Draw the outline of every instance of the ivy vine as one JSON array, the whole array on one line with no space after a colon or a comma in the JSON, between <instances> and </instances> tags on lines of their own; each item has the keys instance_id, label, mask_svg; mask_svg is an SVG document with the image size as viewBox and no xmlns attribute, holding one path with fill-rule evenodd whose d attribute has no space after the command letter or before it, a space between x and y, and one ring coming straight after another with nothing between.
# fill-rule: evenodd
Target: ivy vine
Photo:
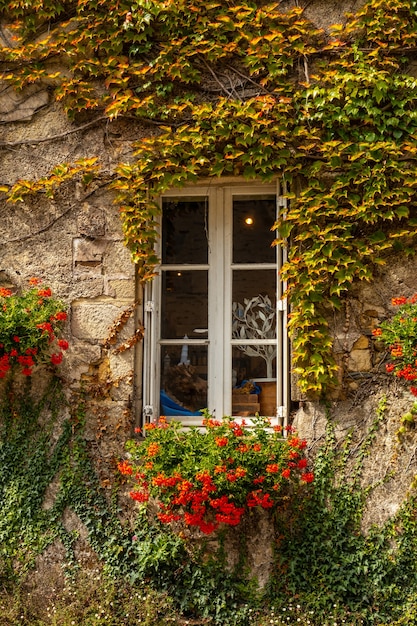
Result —
<instances>
[{"instance_id":1,"label":"ivy vine","mask_svg":"<svg viewBox=\"0 0 417 626\"><path fill-rule=\"evenodd\" d=\"M343 307L343 299L354 280L370 280L375 267L381 265L390 251L413 252L416 226L417 82L410 71L417 51L417 2L413 0L369 0L358 12L325 32L312 24L298 5L284 12L279 2L241 0L215 1L98 0L40 1L13 0L0 3L3 23L7 25L11 45L0 50L1 79L20 89L31 83L48 84L75 123L82 112L112 120L125 116L149 128L148 137L136 142L133 159L119 165L112 183L120 206L125 237L142 280L149 280L155 273L156 217L160 209L154 198L169 188L190 184L203 177L239 176L264 181L284 177L292 189L290 207L277 224L283 246L290 237L289 259L281 275L287 281L294 366L304 392L322 393L335 379L336 370L328 321L330 310ZM20 181L4 190L12 202L23 198L24 193L52 192L61 175L56 169L53 181ZM98 164L87 161L85 183L99 175ZM84 162L66 168L62 176L79 175Z\"/></svg>"}]
</instances>

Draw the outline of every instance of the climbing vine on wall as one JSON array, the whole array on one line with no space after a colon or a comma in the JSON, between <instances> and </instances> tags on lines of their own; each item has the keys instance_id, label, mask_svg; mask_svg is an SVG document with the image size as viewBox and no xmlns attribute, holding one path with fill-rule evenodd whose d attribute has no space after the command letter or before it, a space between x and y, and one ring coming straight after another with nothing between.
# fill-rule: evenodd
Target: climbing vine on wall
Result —
<instances>
[{"instance_id":1,"label":"climbing vine on wall","mask_svg":"<svg viewBox=\"0 0 417 626\"><path fill-rule=\"evenodd\" d=\"M343 307L343 297L354 280L368 280L389 251L413 252L416 223L417 83L412 72L417 49L417 2L413 0L370 0L354 15L324 33L308 20L299 4L284 11L281 2L238 0L219 1L85 0L62 2L14 0L0 3L9 44L0 51L1 79L20 89L32 83L48 84L75 123L81 113L110 120L120 117L139 121L150 129L147 137L134 145L134 158L118 167L114 182L127 244L143 280L151 279L158 261L154 252L158 194L169 188L194 182L203 177L238 176L266 181L284 177L291 189L289 209L277 224L283 245L290 239L289 261L283 269L291 305L290 330L292 335L294 367L303 390L321 393L336 375L328 324L329 312ZM40 193L39 182L20 181L16 185ZM19 200L16 186L5 191L11 200Z\"/></svg>"}]
</instances>

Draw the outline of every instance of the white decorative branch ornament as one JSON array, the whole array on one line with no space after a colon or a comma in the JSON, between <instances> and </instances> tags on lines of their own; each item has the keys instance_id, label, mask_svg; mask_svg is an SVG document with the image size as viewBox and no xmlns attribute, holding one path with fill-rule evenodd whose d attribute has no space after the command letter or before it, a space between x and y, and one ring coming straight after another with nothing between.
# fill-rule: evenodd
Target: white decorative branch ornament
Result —
<instances>
[{"instance_id":1,"label":"white decorative branch ornament","mask_svg":"<svg viewBox=\"0 0 417 626\"><path fill-rule=\"evenodd\" d=\"M232 337L235 339L255 339L259 340L272 339L276 339L276 309L273 307L269 296L261 294L250 299L244 299L243 304L237 302L233 302L232 307ZM260 357L264 359L266 363L267 373L267 378L273 378L273 361L276 357L277 353L277 349L276 345L270 345L261 344L257 345L238 345L237 348L249 356Z\"/></svg>"}]
</instances>

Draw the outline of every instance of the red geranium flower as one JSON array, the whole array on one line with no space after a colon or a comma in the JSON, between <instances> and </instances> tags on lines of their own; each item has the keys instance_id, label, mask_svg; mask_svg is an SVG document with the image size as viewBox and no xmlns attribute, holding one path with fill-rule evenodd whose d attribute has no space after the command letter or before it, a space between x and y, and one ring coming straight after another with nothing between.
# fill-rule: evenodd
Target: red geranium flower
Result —
<instances>
[{"instance_id":1,"label":"red geranium flower","mask_svg":"<svg viewBox=\"0 0 417 626\"><path fill-rule=\"evenodd\" d=\"M63 353L61 352L57 354L55 354L55 353L51 355L51 362L53 365L57 365L61 363L63 358Z\"/></svg>"},{"instance_id":2,"label":"red geranium flower","mask_svg":"<svg viewBox=\"0 0 417 626\"><path fill-rule=\"evenodd\" d=\"M37 295L40 297L51 297L52 293L50 288L46 288L48 289L42 289L38 290Z\"/></svg>"},{"instance_id":3,"label":"red geranium flower","mask_svg":"<svg viewBox=\"0 0 417 626\"><path fill-rule=\"evenodd\" d=\"M314 478L314 474L312 472L308 472L301 475L301 480L307 483L309 483L313 482Z\"/></svg>"}]
</instances>

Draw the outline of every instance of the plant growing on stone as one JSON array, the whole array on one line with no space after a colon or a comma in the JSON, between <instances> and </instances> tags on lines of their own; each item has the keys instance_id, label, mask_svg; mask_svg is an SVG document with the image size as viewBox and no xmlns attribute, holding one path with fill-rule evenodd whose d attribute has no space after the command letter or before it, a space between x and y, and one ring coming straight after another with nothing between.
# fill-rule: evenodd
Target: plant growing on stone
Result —
<instances>
[{"instance_id":1,"label":"plant growing on stone","mask_svg":"<svg viewBox=\"0 0 417 626\"><path fill-rule=\"evenodd\" d=\"M136 501L146 503L151 497L156 499L159 508L158 517L162 523L180 522L208 534L217 530L221 524L237 526L246 512L254 508L271 509L278 507L289 493L312 481L315 477L307 468L308 463L305 454L306 442L295 435L289 426L288 436L284 437L281 426L271 428L268 418L260 417L254 419L254 425L248 428L243 420L240 424L227 417L220 421L214 420L208 413L203 421L204 433L196 428L185 431L179 422L168 422L162 417L158 424L147 424L144 442L130 442L128 446L132 462L123 461L118 465L122 474L133 476L136 484L130 495Z\"/></svg>"},{"instance_id":2,"label":"plant growing on stone","mask_svg":"<svg viewBox=\"0 0 417 626\"><path fill-rule=\"evenodd\" d=\"M410 392L417 396L417 384L412 385L417 379L417 294L409 298L403 296L392 298L391 304L399 309L392 319L382 322L379 327L373 330L373 335L385 343L389 350L391 359L386 365L386 371L393 374L396 378L403 379L410 384Z\"/></svg>"},{"instance_id":3,"label":"plant growing on stone","mask_svg":"<svg viewBox=\"0 0 417 626\"><path fill-rule=\"evenodd\" d=\"M68 342L60 337L63 324L67 318L63 303L53 298L51 289L40 284L37 278L31 278L30 283L30 288L20 293L14 293L9 289L0 287L0 378L5 378L7 374L19 371L25 376L31 376L36 365L45 364L55 366L61 363L64 351L68 348Z\"/></svg>"}]
</instances>

